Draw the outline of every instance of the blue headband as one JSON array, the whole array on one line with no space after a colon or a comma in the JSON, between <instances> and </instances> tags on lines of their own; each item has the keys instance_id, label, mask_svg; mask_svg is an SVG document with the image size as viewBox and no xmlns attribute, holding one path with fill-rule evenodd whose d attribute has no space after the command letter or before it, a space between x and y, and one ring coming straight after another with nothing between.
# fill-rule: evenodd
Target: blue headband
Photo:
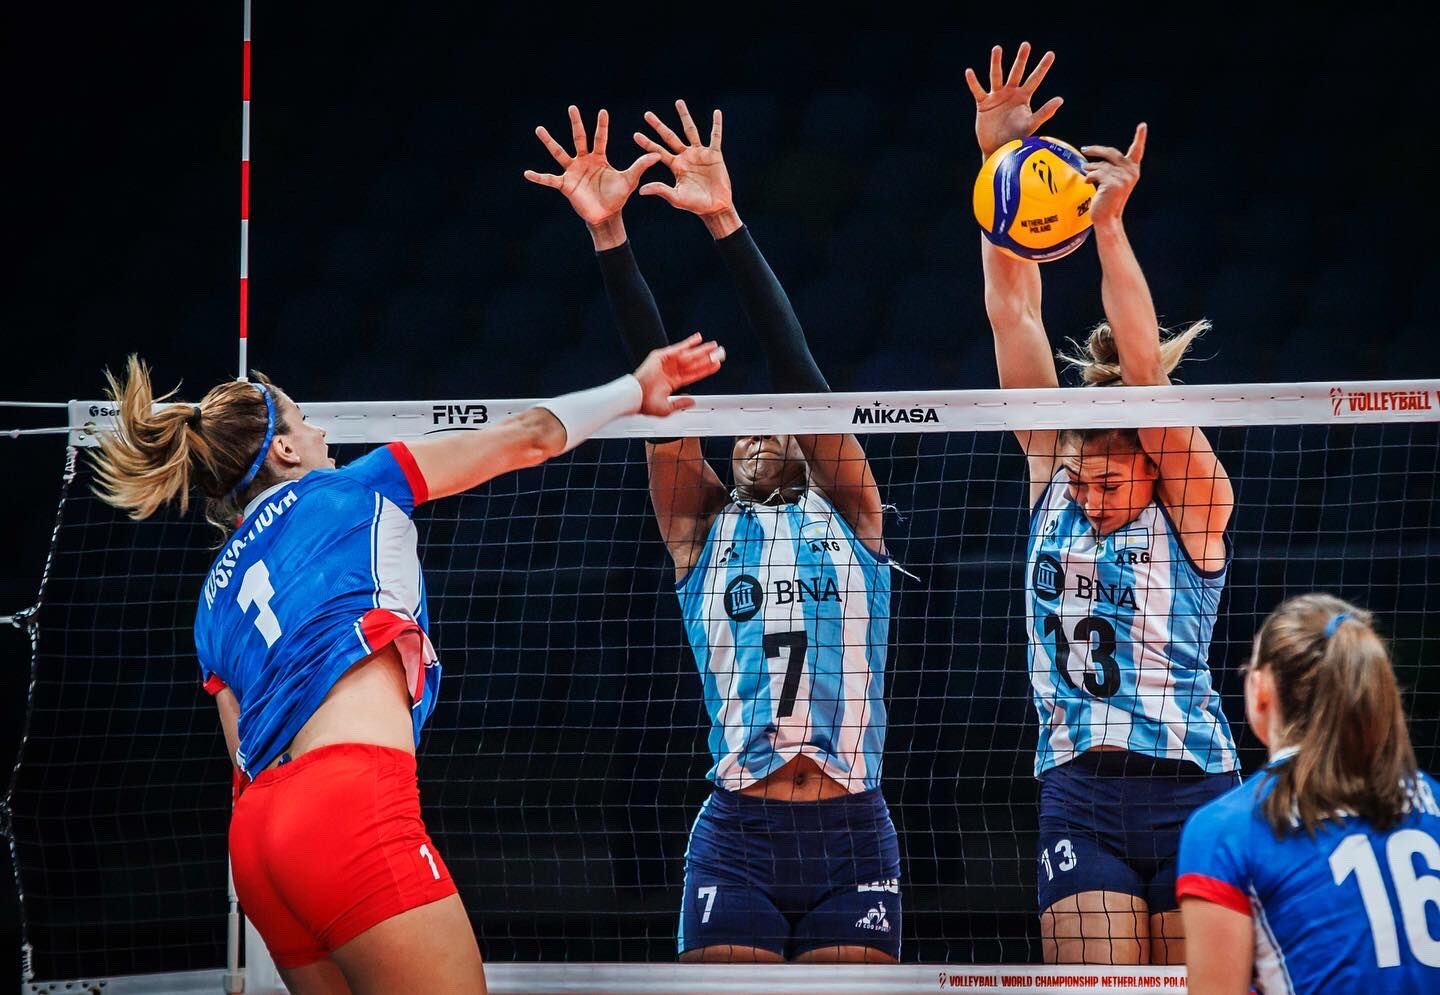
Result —
<instances>
[{"instance_id":1,"label":"blue headband","mask_svg":"<svg viewBox=\"0 0 1440 995\"><path fill-rule=\"evenodd\" d=\"M253 481L262 467L275 433L276 423L275 406L273 396L267 385L258 382L251 384L260 391L265 401L267 413L267 425L262 444L249 469L230 493L231 499L237 499Z\"/></svg>"},{"instance_id":2,"label":"blue headband","mask_svg":"<svg viewBox=\"0 0 1440 995\"><path fill-rule=\"evenodd\" d=\"M1351 617L1348 613L1341 612L1334 615L1328 622L1323 633L1327 639L1333 638L1340 624Z\"/></svg>"}]
</instances>

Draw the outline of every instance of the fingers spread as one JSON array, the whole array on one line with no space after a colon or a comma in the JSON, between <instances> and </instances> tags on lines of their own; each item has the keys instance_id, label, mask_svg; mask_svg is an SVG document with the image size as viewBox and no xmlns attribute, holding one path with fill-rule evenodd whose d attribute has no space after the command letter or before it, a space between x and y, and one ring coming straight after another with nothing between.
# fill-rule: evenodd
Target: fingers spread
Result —
<instances>
[{"instance_id":1,"label":"fingers spread","mask_svg":"<svg viewBox=\"0 0 1440 995\"><path fill-rule=\"evenodd\" d=\"M1032 118L1032 134L1052 118L1063 104L1063 98L1055 97L1049 100L1036 111Z\"/></svg>"},{"instance_id":2,"label":"fingers spread","mask_svg":"<svg viewBox=\"0 0 1440 995\"><path fill-rule=\"evenodd\" d=\"M683 131L690 145L695 146L702 145L698 130L685 102L683 99L677 99L675 105L680 117Z\"/></svg>"},{"instance_id":3,"label":"fingers spread","mask_svg":"<svg viewBox=\"0 0 1440 995\"><path fill-rule=\"evenodd\" d=\"M607 147L609 122L607 110L602 108L598 113L596 127L594 135L594 145L593 150L595 154L604 156Z\"/></svg>"},{"instance_id":4,"label":"fingers spread","mask_svg":"<svg viewBox=\"0 0 1440 995\"><path fill-rule=\"evenodd\" d=\"M668 165L674 161L674 155L659 145L648 136L640 132L636 132L633 137L637 144L643 149L658 156L660 160Z\"/></svg>"},{"instance_id":5,"label":"fingers spread","mask_svg":"<svg viewBox=\"0 0 1440 995\"><path fill-rule=\"evenodd\" d=\"M1033 94L1045 77L1055 60L1053 51L1047 51L1024 84L1023 89L1027 96Z\"/></svg>"},{"instance_id":6,"label":"fingers spread","mask_svg":"<svg viewBox=\"0 0 1440 995\"><path fill-rule=\"evenodd\" d=\"M523 174L525 179L533 183L547 187L558 189L562 187L562 177L552 174L544 174L531 170L526 169Z\"/></svg>"},{"instance_id":7,"label":"fingers spread","mask_svg":"<svg viewBox=\"0 0 1440 995\"><path fill-rule=\"evenodd\" d=\"M721 149L722 137L722 111L718 108L713 111L712 120L712 129L710 139L710 148L716 150Z\"/></svg>"},{"instance_id":8,"label":"fingers spread","mask_svg":"<svg viewBox=\"0 0 1440 995\"><path fill-rule=\"evenodd\" d=\"M573 141L577 156L586 154L588 150L587 140L584 127L578 108L574 105L570 105L568 111L572 132Z\"/></svg>"},{"instance_id":9,"label":"fingers spread","mask_svg":"<svg viewBox=\"0 0 1440 995\"><path fill-rule=\"evenodd\" d=\"M537 126L536 131L537 137L561 167L568 167L573 160L550 134L544 126Z\"/></svg>"},{"instance_id":10,"label":"fingers spread","mask_svg":"<svg viewBox=\"0 0 1440 995\"><path fill-rule=\"evenodd\" d=\"M641 196L657 196L673 205L677 205L675 188L660 182L652 182L642 185L638 191Z\"/></svg>"},{"instance_id":11,"label":"fingers spread","mask_svg":"<svg viewBox=\"0 0 1440 995\"><path fill-rule=\"evenodd\" d=\"M640 155L623 173L629 183L637 182L639 176L661 159L660 154L653 152Z\"/></svg>"},{"instance_id":12,"label":"fingers spread","mask_svg":"<svg viewBox=\"0 0 1440 995\"><path fill-rule=\"evenodd\" d=\"M1024 72L1027 65L1031 49L1027 40L1021 43L1017 51L1016 57L1006 81L1007 87L1019 87L1024 77Z\"/></svg>"},{"instance_id":13,"label":"fingers spread","mask_svg":"<svg viewBox=\"0 0 1440 995\"><path fill-rule=\"evenodd\" d=\"M990 88L992 92L1001 88L1003 84L1002 49L999 45L992 47L990 62Z\"/></svg>"},{"instance_id":14,"label":"fingers spread","mask_svg":"<svg viewBox=\"0 0 1440 995\"><path fill-rule=\"evenodd\" d=\"M679 395L669 398L670 412L672 413L688 409L694 407L696 402L693 397L686 395Z\"/></svg>"},{"instance_id":15,"label":"fingers spread","mask_svg":"<svg viewBox=\"0 0 1440 995\"><path fill-rule=\"evenodd\" d=\"M975 72L972 68L965 69L965 78L970 91L977 102L983 101L988 94L982 85L981 85Z\"/></svg>"},{"instance_id":16,"label":"fingers spread","mask_svg":"<svg viewBox=\"0 0 1440 995\"><path fill-rule=\"evenodd\" d=\"M1142 121L1137 127L1134 138L1126 157L1138 165L1143 159L1148 133L1148 125Z\"/></svg>"},{"instance_id":17,"label":"fingers spread","mask_svg":"<svg viewBox=\"0 0 1440 995\"><path fill-rule=\"evenodd\" d=\"M1114 165L1121 165L1125 157L1116 148L1105 146L1084 146L1081 150L1086 156L1092 159L1099 159Z\"/></svg>"},{"instance_id":18,"label":"fingers spread","mask_svg":"<svg viewBox=\"0 0 1440 995\"><path fill-rule=\"evenodd\" d=\"M653 112L646 112L645 117L646 122L656 131L673 152L680 153L685 150L685 143Z\"/></svg>"}]
</instances>

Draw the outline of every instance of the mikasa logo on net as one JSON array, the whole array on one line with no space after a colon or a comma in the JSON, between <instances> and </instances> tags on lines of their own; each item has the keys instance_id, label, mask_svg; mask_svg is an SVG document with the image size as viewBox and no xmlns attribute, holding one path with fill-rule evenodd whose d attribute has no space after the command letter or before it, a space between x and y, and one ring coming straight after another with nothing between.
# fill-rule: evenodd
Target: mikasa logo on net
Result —
<instances>
[{"instance_id":1,"label":"mikasa logo on net","mask_svg":"<svg viewBox=\"0 0 1440 995\"><path fill-rule=\"evenodd\" d=\"M1427 390L1347 390L1334 386L1329 390L1333 414L1338 416L1344 413L1379 411L1412 411L1433 410L1431 392Z\"/></svg>"},{"instance_id":2,"label":"mikasa logo on net","mask_svg":"<svg viewBox=\"0 0 1440 995\"><path fill-rule=\"evenodd\" d=\"M919 407L901 408L885 407L882 401L876 400L871 407L856 406L851 424L935 423L939 422L937 409L933 407Z\"/></svg>"}]
</instances>

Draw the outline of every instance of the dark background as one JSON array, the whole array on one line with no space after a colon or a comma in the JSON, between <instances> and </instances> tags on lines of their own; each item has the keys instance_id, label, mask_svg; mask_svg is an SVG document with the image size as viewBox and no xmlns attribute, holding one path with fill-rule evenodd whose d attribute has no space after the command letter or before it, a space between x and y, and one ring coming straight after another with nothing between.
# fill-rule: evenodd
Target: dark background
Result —
<instances>
[{"instance_id":1,"label":"dark background","mask_svg":"<svg viewBox=\"0 0 1440 995\"><path fill-rule=\"evenodd\" d=\"M531 133L538 122L563 135L565 104L612 111L612 159L628 163L641 112L685 96L698 115L720 105L738 208L794 298L822 366L836 389L994 386L968 192L977 164L963 67L983 68L990 43L1029 40L1061 57L1042 92L1068 98L1047 132L1075 143L1125 144L1139 119L1152 126L1145 178L1130 208L1130 229L1165 321L1210 317L1217 325L1185 379L1208 382L1440 376L1426 294L1438 283L1429 227L1436 176L1427 129L1433 94L1414 27L1361 19L1161 21L1077 8L934 20L914 11L869 25L826 11L802 22L730 9L723 16L657 19L642 10L584 26L562 11L399 9L379 3L261 5L254 21L251 361L301 399L535 396L577 387L623 373L584 230L557 194L524 183L521 170L552 166ZM187 397L234 373L238 210L240 5L176 4L122 8L29 6L4 13L10 252L2 336L11 361L9 399L54 400L99 393L99 370L139 350L165 384L184 379ZM708 390L764 389L757 352L700 222L646 198L626 211L631 234L673 334L699 328L730 345L732 362ZM0 614L31 604L45 553L64 453L56 439L7 441ZM1001 571L950 582L951 596L990 590L992 616L1014 610L1004 569L1018 526L1006 515L927 522L920 562L942 563L946 539L1001 537L981 556ZM1076 335L1100 317L1097 265L1089 248L1044 270L1051 333ZM1306 464L1343 440L1293 435L1263 443L1298 459L1292 472L1251 465L1254 493L1272 512L1326 473L1363 477L1362 467ZM903 449L877 454L896 489L914 474L990 480L1020 472L994 440L971 440L913 470ZM1433 542L1433 435L1403 438L1407 458L1387 470L1430 474L1403 501L1420 541ZM1251 617L1296 585L1331 576L1284 572L1278 562L1232 579ZM6 732L12 739L22 716L28 645L16 632L0 635ZM195 758L210 748L176 644L149 652L176 660L170 703L196 731ZM1394 579L1372 565L1360 592L1414 590L1403 571L1427 562L1427 545L1393 555ZM915 507L1014 502L1004 488L909 493ZM569 688L484 687L453 700L564 701ZM1309 555L1273 545L1289 526L1267 515L1253 524L1253 555ZM600 474L636 497L641 484L612 445ZM467 614L441 651L485 646ZM921 702L957 689L899 679L896 693ZM986 693L1014 693L1017 748L1025 713L1023 677ZM954 627L942 635L948 647L1008 638ZM594 609L604 618L654 618L645 602ZM113 595L77 587L56 597L90 605ZM649 701L687 701L693 688L649 689ZM625 507L638 541L647 538L643 505ZM940 611L920 593L906 602L914 619ZM519 482L502 518L531 511ZM1265 487L1268 473L1290 472L1299 491ZM660 568L646 560L638 586L660 590ZM470 747L437 741L433 756L470 756ZM1023 785L1027 744L1004 774ZM1253 435L1229 440L1236 458L1260 445ZM686 757L671 779L691 785L695 767ZM460 779L480 791L488 772L469 768ZM0 428L46 421L9 411ZM1314 500L1390 502L1353 493ZM666 719L689 731L689 713Z\"/></svg>"}]
</instances>

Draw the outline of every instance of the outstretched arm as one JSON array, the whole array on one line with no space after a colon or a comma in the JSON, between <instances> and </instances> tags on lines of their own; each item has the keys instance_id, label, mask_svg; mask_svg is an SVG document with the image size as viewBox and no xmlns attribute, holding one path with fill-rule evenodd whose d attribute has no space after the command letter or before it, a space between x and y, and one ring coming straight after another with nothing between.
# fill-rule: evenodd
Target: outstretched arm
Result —
<instances>
[{"instance_id":1,"label":"outstretched arm","mask_svg":"<svg viewBox=\"0 0 1440 995\"><path fill-rule=\"evenodd\" d=\"M705 145L683 99L675 102L684 139L652 112L645 116L664 144L638 132L635 140L668 167L675 176L675 186L650 182L639 190L642 195L659 196L673 206L697 215L705 224L736 283L747 318L759 337L775 389L788 393L819 393L830 389L813 356L791 302L734 207L732 189L722 152L723 116L718 109L713 112L710 139ZM865 545L875 553L883 551L883 508L878 486L858 438L850 435L796 436L807 461L814 486L823 492Z\"/></svg>"},{"instance_id":2,"label":"outstretched arm","mask_svg":"<svg viewBox=\"0 0 1440 995\"><path fill-rule=\"evenodd\" d=\"M1102 298L1118 351L1123 381L1126 385L1161 385L1170 383L1161 358L1159 323L1150 290L1124 228L1122 212L1139 179L1148 131L1146 124L1139 124L1128 152L1101 146L1087 146L1082 150L1093 161L1087 164L1088 179L1098 187L1092 205L1096 243L1102 270ZM1233 485L1203 432L1197 427L1140 428L1140 443L1159 468L1159 494L1174 518L1188 552L1202 569L1213 570L1225 566L1224 534L1234 507Z\"/></svg>"},{"instance_id":3,"label":"outstretched arm","mask_svg":"<svg viewBox=\"0 0 1440 995\"><path fill-rule=\"evenodd\" d=\"M568 109L576 153L572 157L540 126L535 132L564 173L558 174L524 173L529 181L559 190L586 224L594 244L612 314L633 362L637 362L652 350L666 347L668 340L661 315L639 269L624 229L622 211L645 169L661 158L654 154L641 155L627 170L616 170L607 160L608 114L603 108L598 115L592 150L577 106ZM704 458L699 439L655 439L647 443L651 496L661 534L680 574L687 572L698 557L711 521L726 500L726 489Z\"/></svg>"},{"instance_id":4,"label":"outstretched arm","mask_svg":"<svg viewBox=\"0 0 1440 995\"><path fill-rule=\"evenodd\" d=\"M981 251L986 311L992 328L1000 385L1004 388L1037 388L1058 386L1055 364L1041 312L1042 284L1039 265L1004 253L982 236ZM1028 78L1024 76L1031 50L1028 41L1020 45L1008 76L1003 73L1003 50L997 45L991 50L988 92L980 83L973 69L966 68L965 78L976 103L975 130L983 161L1006 143L1033 135L1059 108L1064 100L1056 96L1032 112L1030 101L1054 62L1054 53L1046 52ZM1031 503L1037 500L1053 476L1057 463L1057 433L1053 431L1017 432L1017 438L1028 459Z\"/></svg>"},{"instance_id":5,"label":"outstretched arm","mask_svg":"<svg viewBox=\"0 0 1440 995\"><path fill-rule=\"evenodd\" d=\"M460 432L407 444L432 499L462 492L504 473L543 462L573 448L614 419L636 412L660 417L694 405L693 397L675 396L676 391L717 371L724 359L724 349L696 334L684 341L651 353L634 373L596 388L560 396L502 421L486 432Z\"/></svg>"}]
</instances>

